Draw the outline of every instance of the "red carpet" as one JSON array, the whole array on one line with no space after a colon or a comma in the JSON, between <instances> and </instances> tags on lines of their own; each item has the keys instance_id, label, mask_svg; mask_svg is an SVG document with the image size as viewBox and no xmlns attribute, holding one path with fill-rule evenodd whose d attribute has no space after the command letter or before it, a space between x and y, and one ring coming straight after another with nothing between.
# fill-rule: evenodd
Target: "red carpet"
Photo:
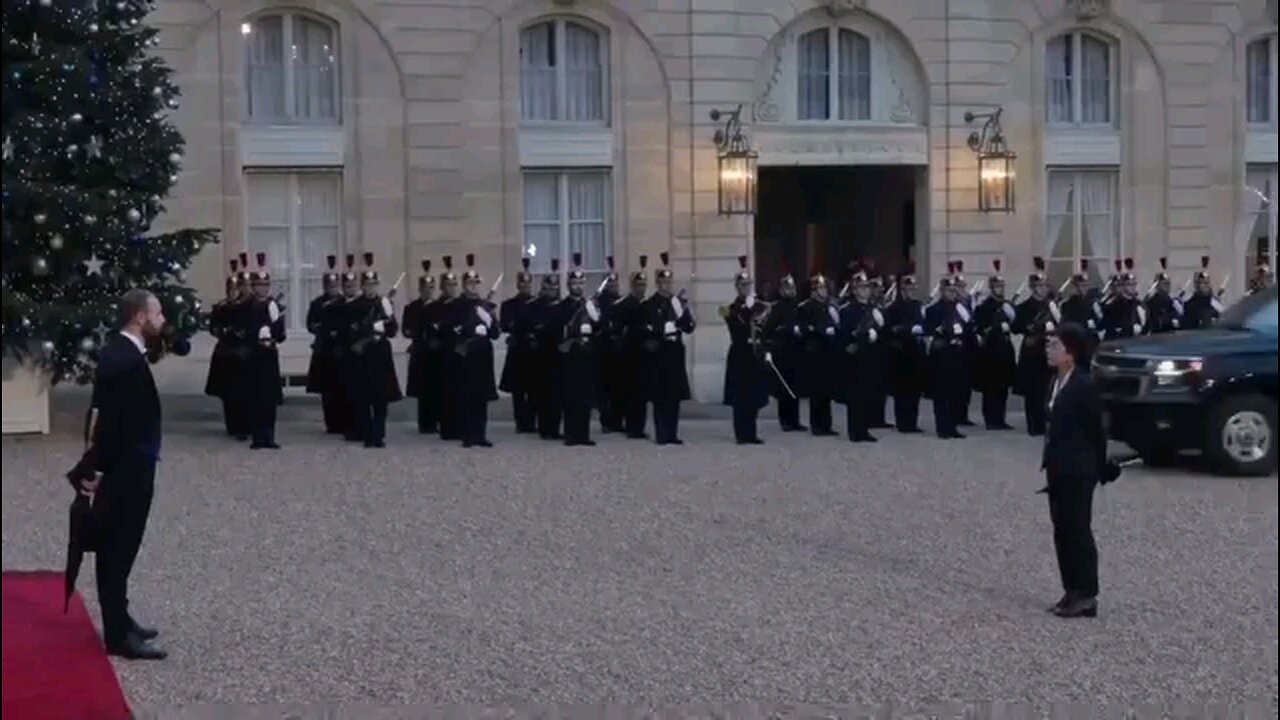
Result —
<instances>
[{"instance_id":1,"label":"red carpet","mask_svg":"<svg viewBox=\"0 0 1280 720\"><path fill-rule=\"evenodd\" d=\"M63 574L54 572L4 572L2 576L2 704L4 720L128 720L130 711L113 669L79 594L72 596L69 611L63 613Z\"/></svg>"}]
</instances>

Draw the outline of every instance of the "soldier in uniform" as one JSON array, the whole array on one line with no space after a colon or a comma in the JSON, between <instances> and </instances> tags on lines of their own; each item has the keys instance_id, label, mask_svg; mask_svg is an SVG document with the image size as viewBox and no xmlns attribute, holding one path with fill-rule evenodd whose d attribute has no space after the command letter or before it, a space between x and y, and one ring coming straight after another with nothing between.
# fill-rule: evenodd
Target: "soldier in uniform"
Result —
<instances>
[{"instance_id":1,"label":"soldier in uniform","mask_svg":"<svg viewBox=\"0 0 1280 720\"><path fill-rule=\"evenodd\" d=\"M621 364L621 347L611 329L615 308L620 298L619 277L615 267L615 258L611 255L606 258L608 270L595 301L601 316L594 342L597 361L598 390L596 400L602 433L620 432L624 430L622 408L614 403L615 394L614 385L620 380L618 375Z\"/></svg>"},{"instance_id":2,"label":"soldier in uniform","mask_svg":"<svg viewBox=\"0 0 1280 720\"><path fill-rule=\"evenodd\" d=\"M994 272L988 280L989 295L973 310L973 322L977 343L974 360L975 389L982 393L982 410L985 427L989 430L1009 430L1013 428L1006 422L1008 397L1016 372L1016 359L1011 334L1017 316L1015 308L1005 297L1006 283L1001 273L1001 260L993 260Z\"/></svg>"},{"instance_id":3,"label":"soldier in uniform","mask_svg":"<svg viewBox=\"0 0 1280 720\"><path fill-rule=\"evenodd\" d=\"M341 278L336 269L336 255L330 255L326 258L328 270L322 275L322 293L311 301L305 320L308 331L313 335L312 352L308 369L306 389L308 393L321 395L323 419L327 434L340 433L343 429L333 401L336 389L334 359L330 336L326 331L324 320L329 307L336 303L343 303Z\"/></svg>"},{"instance_id":4,"label":"soldier in uniform","mask_svg":"<svg viewBox=\"0 0 1280 720\"><path fill-rule=\"evenodd\" d=\"M656 272L657 290L642 306L645 332L643 368L648 378L647 386L649 399L654 405L654 437L658 445L683 444L678 433L680 403L691 398L691 394L685 360L684 334L691 334L695 328L695 321L682 292L678 295L673 293L673 279L667 252L660 253L662 267Z\"/></svg>"},{"instance_id":5,"label":"soldier in uniform","mask_svg":"<svg viewBox=\"0 0 1280 720\"><path fill-rule=\"evenodd\" d=\"M1160 268L1156 275L1144 301L1151 334L1177 331L1181 327L1182 303L1171 295L1171 280L1167 270L1167 257L1159 258Z\"/></svg>"},{"instance_id":6,"label":"soldier in uniform","mask_svg":"<svg viewBox=\"0 0 1280 720\"><path fill-rule=\"evenodd\" d=\"M847 431L849 440L853 442L877 442L867 429L875 418L876 386L880 385L879 364L873 355L884 331L885 320L882 312L873 300L873 285L865 270L858 269L852 277L853 298L839 310L838 343L841 353L834 367L837 398L846 405Z\"/></svg>"},{"instance_id":7,"label":"soldier in uniform","mask_svg":"<svg viewBox=\"0 0 1280 720\"><path fill-rule=\"evenodd\" d=\"M1070 277L1064 289L1070 291L1065 298L1052 298L1057 304L1061 315L1060 324L1071 323L1087 328L1090 332L1097 332L1102 316L1102 310L1094 288L1089 287L1089 260L1081 259L1079 266L1079 270Z\"/></svg>"},{"instance_id":8,"label":"soldier in uniform","mask_svg":"<svg viewBox=\"0 0 1280 720\"><path fill-rule=\"evenodd\" d=\"M441 296L427 316L427 321L437 323L440 348L440 370L438 374L439 408L439 430L441 440L463 441L463 416L462 405L465 399L461 392L462 358L455 348L469 338L458 335L456 318L460 317L458 308L463 298L460 297L459 278L453 270L453 256L442 256L442 262L446 268L439 278Z\"/></svg>"},{"instance_id":9,"label":"soldier in uniform","mask_svg":"<svg viewBox=\"0 0 1280 720\"><path fill-rule=\"evenodd\" d=\"M400 331L410 341L405 396L415 398L417 403L417 427L420 434L436 434L439 426L438 415L439 404L438 393L429 392L428 386L432 385L439 372L439 349L436 330L439 325L429 320L435 300L436 281L431 272L431 261L425 258L421 263L423 273L418 280L418 297L406 304L402 312Z\"/></svg>"},{"instance_id":10,"label":"soldier in uniform","mask_svg":"<svg viewBox=\"0 0 1280 720\"><path fill-rule=\"evenodd\" d=\"M552 258L551 270L543 276L538 298L533 302L532 319L537 346L534 402L537 407L536 421L538 434L543 440L562 440L561 428L562 412L560 384L561 374L559 351L562 329L558 321L559 306L561 299L561 285L559 258Z\"/></svg>"},{"instance_id":11,"label":"soldier in uniform","mask_svg":"<svg viewBox=\"0 0 1280 720\"><path fill-rule=\"evenodd\" d=\"M959 388L954 408L957 412L956 425L962 427L971 427L975 425L969 417L973 391L974 368L977 346L977 336L971 321L975 305L974 293L964 273L964 260L957 260L953 276L958 301L964 309L964 314L971 320L966 320L965 327L966 331L964 349L961 361L964 376L968 380Z\"/></svg>"},{"instance_id":12,"label":"soldier in uniform","mask_svg":"<svg viewBox=\"0 0 1280 720\"><path fill-rule=\"evenodd\" d=\"M798 394L808 398L810 430L814 436L833 436L837 434L833 429L831 404L834 393L841 349L839 334L840 317L836 306L831 302L827 278L816 270L810 279L810 295L797 306L800 336L803 343L802 371L798 375Z\"/></svg>"},{"instance_id":13,"label":"soldier in uniform","mask_svg":"<svg viewBox=\"0 0 1280 720\"><path fill-rule=\"evenodd\" d=\"M463 448L492 447L492 443L487 439L487 405L498 398L494 374L494 360L493 343L501 334L495 315L496 307L489 299L480 295L481 275L474 268L474 255L469 254L465 257L468 268L463 277L464 296L452 307L451 322L456 340L455 353L460 358L458 383L460 408L462 414L461 435Z\"/></svg>"},{"instance_id":14,"label":"soldier in uniform","mask_svg":"<svg viewBox=\"0 0 1280 720\"><path fill-rule=\"evenodd\" d=\"M1132 272L1133 259L1124 260L1125 268L1117 278L1110 302L1106 303L1102 327L1103 338L1109 340L1144 335L1147 330L1147 313L1138 295L1136 275Z\"/></svg>"},{"instance_id":15,"label":"soldier in uniform","mask_svg":"<svg viewBox=\"0 0 1280 720\"><path fill-rule=\"evenodd\" d=\"M252 440L251 449L280 449L275 441L275 426L278 406L283 402L282 382L277 345L285 339L284 318L276 299L271 296L271 278L265 266L266 254L259 252L256 257L258 269L251 274L251 283L254 295L247 314L248 326L253 342L243 370L244 379L243 396Z\"/></svg>"},{"instance_id":16,"label":"soldier in uniform","mask_svg":"<svg viewBox=\"0 0 1280 720\"><path fill-rule=\"evenodd\" d=\"M937 435L943 439L960 439L964 437L957 429L957 420L961 414L957 407L964 397L964 388L969 385L970 376L965 371L965 346L967 341L969 316L959 297L954 278L948 275L939 281L940 298L926 309L924 330L930 339L928 355L928 375Z\"/></svg>"},{"instance_id":17,"label":"soldier in uniform","mask_svg":"<svg viewBox=\"0 0 1280 720\"><path fill-rule=\"evenodd\" d=\"M1046 264L1043 258L1037 256L1034 260L1035 271L1027 278L1031 296L1017 305L1013 332L1022 336L1021 347L1018 357L1014 393L1024 398L1028 432L1033 437L1043 436L1046 429L1047 393L1051 372L1047 358L1047 339L1062 321L1064 314L1050 294L1045 273ZM1074 297L1084 297L1082 293Z\"/></svg>"},{"instance_id":18,"label":"soldier in uniform","mask_svg":"<svg viewBox=\"0 0 1280 720\"><path fill-rule=\"evenodd\" d=\"M790 272L785 272L779 283L779 295L775 298L763 328L764 342L778 373L770 378L773 395L777 400L779 422L783 432L805 431L809 428L800 423L798 397L796 391L799 371L803 358L796 283Z\"/></svg>"},{"instance_id":19,"label":"soldier in uniform","mask_svg":"<svg viewBox=\"0 0 1280 720\"><path fill-rule=\"evenodd\" d=\"M220 398L227 435L235 437L243 435L236 397L233 391L241 360L237 352L237 345L240 341L235 332L234 320L243 297L241 285L238 280L240 263L234 259L230 261L230 274L226 279L226 296L213 305L209 314L209 333L217 339L211 357L204 394Z\"/></svg>"},{"instance_id":20,"label":"soldier in uniform","mask_svg":"<svg viewBox=\"0 0 1280 720\"><path fill-rule=\"evenodd\" d=\"M1214 291L1208 267L1211 259L1207 255L1201 257L1201 268L1193 275L1194 294L1184 305L1184 326L1188 329L1195 329L1209 327L1216 321L1225 308Z\"/></svg>"},{"instance_id":21,"label":"soldier in uniform","mask_svg":"<svg viewBox=\"0 0 1280 720\"><path fill-rule=\"evenodd\" d=\"M348 253L345 257L345 269L340 277L342 295L339 301L327 306L322 318L322 326L329 339L329 345L333 354L332 364L335 369L334 383L330 390L335 417L335 425L347 441L363 441L362 432L355 426L355 412L352 403L352 391L359 368L358 359L353 353L356 325L352 309L361 298L360 277L355 268L355 256Z\"/></svg>"},{"instance_id":22,"label":"soldier in uniform","mask_svg":"<svg viewBox=\"0 0 1280 720\"><path fill-rule=\"evenodd\" d=\"M921 338L923 334L924 310L922 303L914 297L917 287L914 263L909 263L906 271L897 281L897 296L885 312L888 337L889 383L893 394L895 426L900 433L912 434L921 432L918 424L919 406L926 379L926 358Z\"/></svg>"},{"instance_id":23,"label":"soldier in uniform","mask_svg":"<svg viewBox=\"0 0 1280 720\"><path fill-rule=\"evenodd\" d=\"M585 296L585 274L581 266L582 254L575 251L567 279L568 295L558 305L555 312L556 324L560 329L557 347L559 354L561 405L563 410L564 442L565 446L595 446L590 437L590 416L596 391L598 363L596 356L595 338L600 322L600 312L594 300Z\"/></svg>"},{"instance_id":24,"label":"soldier in uniform","mask_svg":"<svg viewBox=\"0 0 1280 720\"><path fill-rule=\"evenodd\" d=\"M647 379L643 372L645 329L644 309L648 287L647 267L648 255L640 255L639 268L630 275L629 294L619 299L607 315L607 332L617 350L617 368L611 388L613 406L621 412L624 431L628 439L646 439L645 427L647 423Z\"/></svg>"},{"instance_id":25,"label":"soldier in uniform","mask_svg":"<svg viewBox=\"0 0 1280 720\"><path fill-rule=\"evenodd\" d=\"M539 380L537 373L539 348L535 320L535 298L532 293L533 277L529 270L531 259L526 256L521 259L522 269L516 274L516 294L502 303L499 310L500 328L506 335L507 350L499 385L499 389L511 395L517 433L531 433L537 431L537 407L534 401Z\"/></svg>"},{"instance_id":26,"label":"soldier in uniform","mask_svg":"<svg viewBox=\"0 0 1280 720\"><path fill-rule=\"evenodd\" d=\"M1249 284L1249 294L1255 294L1263 291L1271 287L1274 283L1274 275L1272 270L1267 261L1264 252L1259 252L1255 265L1255 270Z\"/></svg>"},{"instance_id":27,"label":"soldier in uniform","mask_svg":"<svg viewBox=\"0 0 1280 720\"><path fill-rule=\"evenodd\" d=\"M351 399L354 427L367 448L384 448L388 405L403 398L395 368L390 340L399 330L391 298L379 295L380 278L373 266L373 253L364 253L364 260L366 268L360 276L362 296L348 305L353 331L352 351L355 362Z\"/></svg>"},{"instance_id":28,"label":"soldier in uniform","mask_svg":"<svg viewBox=\"0 0 1280 720\"><path fill-rule=\"evenodd\" d=\"M771 355L766 360L761 342L761 326L770 307L756 298L750 273L746 270L748 257L744 255L738 258L740 268L734 279L736 297L731 303L720 308L720 315L725 320L730 336L730 344L725 366L724 403L733 408L733 429L737 444L763 444L758 434L757 417L760 409L768 404L767 378L764 362L772 361Z\"/></svg>"}]
</instances>

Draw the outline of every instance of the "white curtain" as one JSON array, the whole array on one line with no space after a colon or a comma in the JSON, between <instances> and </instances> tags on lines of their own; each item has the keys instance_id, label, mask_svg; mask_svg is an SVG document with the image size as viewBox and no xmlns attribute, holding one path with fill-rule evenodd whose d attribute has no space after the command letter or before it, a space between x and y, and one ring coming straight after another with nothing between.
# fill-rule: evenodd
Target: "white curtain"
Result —
<instances>
[{"instance_id":1,"label":"white curtain","mask_svg":"<svg viewBox=\"0 0 1280 720\"><path fill-rule=\"evenodd\" d=\"M247 231L246 244L251 269L257 269L256 253L266 253L266 265L272 275L273 294L277 292L287 292L290 287L290 275L292 268L290 253L290 229L292 222L292 201L289 176L285 174L248 174L247 179L248 186L247 203Z\"/></svg>"},{"instance_id":2,"label":"white curtain","mask_svg":"<svg viewBox=\"0 0 1280 720\"><path fill-rule=\"evenodd\" d=\"M604 119L602 38L592 30L574 23L566 23L565 42L565 77L566 121L600 121Z\"/></svg>"},{"instance_id":3,"label":"white curtain","mask_svg":"<svg viewBox=\"0 0 1280 720\"><path fill-rule=\"evenodd\" d=\"M260 17L249 24L249 32L245 37L245 67L246 109L247 117L251 119L272 121L284 118L286 114L285 101L285 76L284 29L282 15Z\"/></svg>"},{"instance_id":4,"label":"white curtain","mask_svg":"<svg viewBox=\"0 0 1280 720\"><path fill-rule=\"evenodd\" d=\"M607 225L607 177L602 173L571 173L567 176L569 208L569 254L581 252L583 256L583 268L589 270L603 270L606 266L606 257L609 253Z\"/></svg>"},{"instance_id":5,"label":"white curtain","mask_svg":"<svg viewBox=\"0 0 1280 720\"><path fill-rule=\"evenodd\" d=\"M1271 86L1273 70L1271 66L1270 39L1263 39L1250 44L1247 50L1247 117L1249 123L1270 123Z\"/></svg>"},{"instance_id":6,"label":"white curtain","mask_svg":"<svg viewBox=\"0 0 1280 720\"><path fill-rule=\"evenodd\" d=\"M337 50L333 31L331 27L319 21L302 16L293 16L292 57L294 97L294 117L299 120L310 121L336 120L338 116L337 107Z\"/></svg>"},{"instance_id":7,"label":"white curtain","mask_svg":"<svg viewBox=\"0 0 1280 720\"><path fill-rule=\"evenodd\" d=\"M1249 167L1247 173L1243 201L1245 216L1250 219L1246 259L1248 263L1262 261L1268 263L1272 268L1276 266L1277 172L1276 166Z\"/></svg>"},{"instance_id":8,"label":"white curtain","mask_svg":"<svg viewBox=\"0 0 1280 720\"><path fill-rule=\"evenodd\" d=\"M524 120L540 121L556 119L557 100L556 87L556 59L555 22L549 21L525 29L521 34L521 88L522 116Z\"/></svg>"},{"instance_id":9,"label":"white curtain","mask_svg":"<svg viewBox=\"0 0 1280 720\"><path fill-rule=\"evenodd\" d=\"M1065 123L1071 121L1073 112L1073 53L1072 36L1064 35L1052 39L1048 44L1046 51L1046 118L1048 122Z\"/></svg>"},{"instance_id":10,"label":"white curtain","mask_svg":"<svg viewBox=\"0 0 1280 720\"><path fill-rule=\"evenodd\" d=\"M839 66L839 116L841 120L869 120L871 116L871 71L870 44L866 36L842 28L839 32L838 50Z\"/></svg>"},{"instance_id":11,"label":"white curtain","mask_svg":"<svg viewBox=\"0 0 1280 720\"><path fill-rule=\"evenodd\" d=\"M1115 203L1116 174L1111 172L1084 172L1079 174L1080 202L1080 211L1082 224L1080 257L1094 258L1107 263L1119 256Z\"/></svg>"},{"instance_id":12,"label":"white curtain","mask_svg":"<svg viewBox=\"0 0 1280 720\"><path fill-rule=\"evenodd\" d=\"M1111 122L1111 50L1108 43L1090 36L1081 36L1081 121L1085 123L1101 124Z\"/></svg>"},{"instance_id":13,"label":"white curtain","mask_svg":"<svg viewBox=\"0 0 1280 720\"><path fill-rule=\"evenodd\" d=\"M291 314L294 309L301 311L305 303L322 292L322 276L326 269L326 255L339 255L340 247L339 238L341 201L339 180L337 174L302 174L298 175L299 244L295 266L298 270L299 282L299 295L290 305Z\"/></svg>"},{"instance_id":14,"label":"white curtain","mask_svg":"<svg viewBox=\"0 0 1280 720\"><path fill-rule=\"evenodd\" d=\"M800 37L797 48L798 60L798 119L803 120L829 120L829 85L830 67L829 30L824 28L810 32Z\"/></svg>"},{"instance_id":15,"label":"white curtain","mask_svg":"<svg viewBox=\"0 0 1280 720\"><path fill-rule=\"evenodd\" d=\"M1074 206L1074 174L1066 172L1051 172L1049 176L1045 235L1042 242L1040 254L1050 259L1058 261L1066 261L1065 266L1075 262L1074 232L1073 222Z\"/></svg>"},{"instance_id":16,"label":"white curtain","mask_svg":"<svg viewBox=\"0 0 1280 720\"><path fill-rule=\"evenodd\" d=\"M524 244L522 255L531 256L531 271L539 273L550 272L551 258L561 258L560 235L561 218L559 196L559 175L545 172L527 172L523 176Z\"/></svg>"}]
</instances>

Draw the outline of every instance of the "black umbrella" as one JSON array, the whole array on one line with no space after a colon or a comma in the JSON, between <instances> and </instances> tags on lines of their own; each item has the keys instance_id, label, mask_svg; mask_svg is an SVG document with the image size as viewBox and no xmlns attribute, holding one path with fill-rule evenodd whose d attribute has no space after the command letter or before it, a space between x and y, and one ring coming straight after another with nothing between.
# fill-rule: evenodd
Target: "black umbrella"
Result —
<instances>
[{"instance_id":1,"label":"black umbrella","mask_svg":"<svg viewBox=\"0 0 1280 720\"><path fill-rule=\"evenodd\" d=\"M90 495L80 490L80 483L95 479L95 459L90 450L66 476L77 493L69 509L69 535L66 566L64 577L64 614L68 610L70 597L74 591L84 554L96 550L98 537L97 526L94 515L94 504Z\"/></svg>"}]
</instances>

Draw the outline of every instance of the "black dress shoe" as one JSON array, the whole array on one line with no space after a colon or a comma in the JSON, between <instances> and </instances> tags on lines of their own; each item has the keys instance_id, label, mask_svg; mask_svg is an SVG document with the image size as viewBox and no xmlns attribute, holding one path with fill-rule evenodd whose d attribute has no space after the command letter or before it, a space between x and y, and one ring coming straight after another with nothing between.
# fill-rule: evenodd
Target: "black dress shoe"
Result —
<instances>
[{"instance_id":1,"label":"black dress shoe","mask_svg":"<svg viewBox=\"0 0 1280 720\"><path fill-rule=\"evenodd\" d=\"M364 441L364 448L378 449L385 448L385 442L381 440L374 441Z\"/></svg>"},{"instance_id":2,"label":"black dress shoe","mask_svg":"<svg viewBox=\"0 0 1280 720\"><path fill-rule=\"evenodd\" d=\"M251 444L250 449L281 449L281 446L276 443L272 442L268 442L266 443L255 443Z\"/></svg>"},{"instance_id":3,"label":"black dress shoe","mask_svg":"<svg viewBox=\"0 0 1280 720\"><path fill-rule=\"evenodd\" d=\"M1046 612L1051 613L1056 613L1057 611L1071 600L1071 593L1064 593L1064 595L1053 605L1046 608Z\"/></svg>"},{"instance_id":4,"label":"black dress shoe","mask_svg":"<svg viewBox=\"0 0 1280 720\"><path fill-rule=\"evenodd\" d=\"M627 439L635 439L644 440L648 439L648 435L642 431L637 433L627 433L626 436Z\"/></svg>"},{"instance_id":5,"label":"black dress shoe","mask_svg":"<svg viewBox=\"0 0 1280 720\"><path fill-rule=\"evenodd\" d=\"M964 419L956 423L958 426L967 427L972 427L976 425L970 419Z\"/></svg>"},{"instance_id":6,"label":"black dress shoe","mask_svg":"<svg viewBox=\"0 0 1280 720\"><path fill-rule=\"evenodd\" d=\"M902 434L919 434L923 432L921 428L915 427L911 427L907 428L899 428L898 432Z\"/></svg>"},{"instance_id":7,"label":"black dress shoe","mask_svg":"<svg viewBox=\"0 0 1280 720\"><path fill-rule=\"evenodd\" d=\"M668 441L668 444L675 445L684 445L684 440L677 438Z\"/></svg>"},{"instance_id":8,"label":"black dress shoe","mask_svg":"<svg viewBox=\"0 0 1280 720\"><path fill-rule=\"evenodd\" d=\"M992 424L987 424L986 429L990 431L1001 431L1012 430L1014 427L1006 423L996 423Z\"/></svg>"},{"instance_id":9,"label":"black dress shoe","mask_svg":"<svg viewBox=\"0 0 1280 720\"><path fill-rule=\"evenodd\" d=\"M241 442L249 440L249 435L245 434L234 434L234 439Z\"/></svg>"},{"instance_id":10,"label":"black dress shoe","mask_svg":"<svg viewBox=\"0 0 1280 720\"><path fill-rule=\"evenodd\" d=\"M462 448L488 448L493 447L493 443L484 439L479 440L462 441Z\"/></svg>"},{"instance_id":11,"label":"black dress shoe","mask_svg":"<svg viewBox=\"0 0 1280 720\"><path fill-rule=\"evenodd\" d=\"M1054 614L1062 618L1073 618L1084 617L1093 618L1097 617L1098 606L1096 598L1088 597L1090 598L1080 598L1069 601L1054 610Z\"/></svg>"},{"instance_id":12,"label":"black dress shoe","mask_svg":"<svg viewBox=\"0 0 1280 720\"><path fill-rule=\"evenodd\" d=\"M759 438L751 438L747 439L737 440L737 444L742 445L760 445L765 444L763 440Z\"/></svg>"},{"instance_id":13,"label":"black dress shoe","mask_svg":"<svg viewBox=\"0 0 1280 720\"><path fill-rule=\"evenodd\" d=\"M831 430L815 430L811 432L814 437L829 437L839 435L833 430Z\"/></svg>"},{"instance_id":14,"label":"black dress shoe","mask_svg":"<svg viewBox=\"0 0 1280 720\"><path fill-rule=\"evenodd\" d=\"M145 641L151 640L155 638L159 635L159 630L141 625L131 617L129 619L130 626L129 633Z\"/></svg>"},{"instance_id":15,"label":"black dress shoe","mask_svg":"<svg viewBox=\"0 0 1280 720\"><path fill-rule=\"evenodd\" d=\"M167 656L167 652L130 633L123 641L107 643L106 650L109 655L131 660L164 660Z\"/></svg>"}]
</instances>

